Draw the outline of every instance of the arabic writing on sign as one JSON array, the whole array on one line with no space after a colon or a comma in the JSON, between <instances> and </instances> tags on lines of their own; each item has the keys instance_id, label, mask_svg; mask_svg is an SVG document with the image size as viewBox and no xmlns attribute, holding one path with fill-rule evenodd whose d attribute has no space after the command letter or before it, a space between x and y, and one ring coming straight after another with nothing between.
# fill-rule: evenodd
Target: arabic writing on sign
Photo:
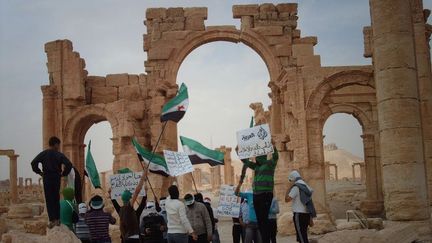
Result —
<instances>
[{"instance_id":1,"label":"arabic writing on sign","mask_svg":"<svg viewBox=\"0 0 432 243\"><path fill-rule=\"evenodd\" d=\"M234 186L225 185L221 185L219 203L217 210L217 215L219 216L234 217L239 217L240 207L240 205L239 198L234 194L235 188Z\"/></svg>"},{"instance_id":2,"label":"arabic writing on sign","mask_svg":"<svg viewBox=\"0 0 432 243\"><path fill-rule=\"evenodd\" d=\"M130 172L132 173L119 174L115 174L111 176L110 175L111 195L112 199L120 197L125 190L129 190L132 194L134 192L141 178L142 172L134 173L136 172ZM145 191L143 188L139 194L139 196L145 196Z\"/></svg>"},{"instance_id":3,"label":"arabic writing on sign","mask_svg":"<svg viewBox=\"0 0 432 243\"><path fill-rule=\"evenodd\" d=\"M268 154L273 152L273 146L271 142L270 128L269 128L268 124L259 125L254 127L242 130L237 132L238 152L240 159L245 159Z\"/></svg>"},{"instance_id":4,"label":"arabic writing on sign","mask_svg":"<svg viewBox=\"0 0 432 243\"><path fill-rule=\"evenodd\" d=\"M194 171L194 169L188 155L185 153L166 150L163 150L164 154L165 160L167 164L169 172L171 176L178 176L189 173Z\"/></svg>"}]
</instances>

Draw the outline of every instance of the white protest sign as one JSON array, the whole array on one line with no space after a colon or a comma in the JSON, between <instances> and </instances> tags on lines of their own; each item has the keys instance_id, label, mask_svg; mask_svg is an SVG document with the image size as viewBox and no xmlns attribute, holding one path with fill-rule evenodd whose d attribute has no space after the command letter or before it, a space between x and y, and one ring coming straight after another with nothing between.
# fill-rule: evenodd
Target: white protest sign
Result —
<instances>
[{"instance_id":1,"label":"white protest sign","mask_svg":"<svg viewBox=\"0 0 432 243\"><path fill-rule=\"evenodd\" d=\"M221 185L220 192L219 204L217 210L217 215L220 216L234 217L237 218L239 217L240 209L240 205L239 198L234 194L235 190L234 186L225 185Z\"/></svg>"},{"instance_id":2,"label":"white protest sign","mask_svg":"<svg viewBox=\"0 0 432 243\"><path fill-rule=\"evenodd\" d=\"M163 150L164 154L165 160L167 164L170 175L175 177L178 176L189 173L194 171L194 169L188 155L186 153L182 152L178 152L166 150Z\"/></svg>"},{"instance_id":3,"label":"white protest sign","mask_svg":"<svg viewBox=\"0 0 432 243\"><path fill-rule=\"evenodd\" d=\"M240 159L245 159L268 154L273 152L273 146L271 142L271 136L270 129L268 124L263 124L250 128L238 131L237 133L238 151L238 155Z\"/></svg>"},{"instance_id":4,"label":"white protest sign","mask_svg":"<svg viewBox=\"0 0 432 243\"><path fill-rule=\"evenodd\" d=\"M137 186L138 185L142 175L142 172L137 173L133 172L129 173L121 174L115 174L111 176L110 175L111 194L111 198L116 198L121 197L122 193L126 190L128 190L133 194ZM139 196L145 196L146 194L144 188L140 191Z\"/></svg>"}]
</instances>

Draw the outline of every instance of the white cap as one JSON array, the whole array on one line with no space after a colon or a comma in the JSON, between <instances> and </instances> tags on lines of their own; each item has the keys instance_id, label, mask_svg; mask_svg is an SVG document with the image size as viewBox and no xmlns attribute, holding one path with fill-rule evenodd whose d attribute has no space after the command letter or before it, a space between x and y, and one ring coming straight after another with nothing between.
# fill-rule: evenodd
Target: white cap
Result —
<instances>
[{"instance_id":1,"label":"white cap","mask_svg":"<svg viewBox=\"0 0 432 243\"><path fill-rule=\"evenodd\" d=\"M87 205L84 203L80 203L78 207L79 214L85 214L87 211Z\"/></svg>"}]
</instances>

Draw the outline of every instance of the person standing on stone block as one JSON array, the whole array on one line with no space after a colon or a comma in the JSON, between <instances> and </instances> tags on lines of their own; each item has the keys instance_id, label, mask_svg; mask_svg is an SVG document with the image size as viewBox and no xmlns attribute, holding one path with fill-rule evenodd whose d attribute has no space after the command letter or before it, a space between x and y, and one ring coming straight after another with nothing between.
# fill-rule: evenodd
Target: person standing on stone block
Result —
<instances>
[{"instance_id":1,"label":"person standing on stone block","mask_svg":"<svg viewBox=\"0 0 432 243\"><path fill-rule=\"evenodd\" d=\"M242 159L243 164L249 168L254 170L255 174L253 182L253 194L254 206L258 222L258 226L261 234L263 243L270 243L270 233L271 229L268 217L273 197L274 181L274 175L277 164L278 158L279 158L277 149L274 146L274 152L269 160L266 155L260 156L255 157L256 163L252 162L248 159ZM244 176L244 172L242 174L239 185L243 184ZM235 151L238 153L238 146Z\"/></svg>"},{"instance_id":2,"label":"person standing on stone block","mask_svg":"<svg viewBox=\"0 0 432 243\"><path fill-rule=\"evenodd\" d=\"M286 194L285 199L286 202L292 202L293 219L297 237L297 241L301 243L309 243L307 232L309 226L313 227L313 220L316 216L316 212L313 204L312 197L313 190L301 177L298 171L293 170L289 175L288 180L292 185Z\"/></svg>"},{"instance_id":3,"label":"person standing on stone block","mask_svg":"<svg viewBox=\"0 0 432 243\"><path fill-rule=\"evenodd\" d=\"M49 144L50 148L43 151L36 156L31 163L32 170L43 178L43 183L46 206L49 220L50 221L48 225L49 228L60 225L60 191L61 177L67 176L70 172L72 168L72 164L69 160L63 153L59 152L61 140L56 137L51 137L49 140ZM39 167L39 164L42 164L42 171Z\"/></svg>"}]
</instances>

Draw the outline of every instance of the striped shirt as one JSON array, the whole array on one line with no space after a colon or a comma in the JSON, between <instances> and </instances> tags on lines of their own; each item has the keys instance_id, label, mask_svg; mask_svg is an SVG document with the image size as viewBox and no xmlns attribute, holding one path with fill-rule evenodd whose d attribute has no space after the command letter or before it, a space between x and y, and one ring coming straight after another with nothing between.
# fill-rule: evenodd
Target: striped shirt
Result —
<instances>
[{"instance_id":1,"label":"striped shirt","mask_svg":"<svg viewBox=\"0 0 432 243\"><path fill-rule=\"evenodd\" d=\"M251 162L249 159L243 159L242 161L246 166L255 171L255 174L253 184L253 191L256 195L258 193L269 192L273 192L274 182L274 175L278 159L279 158L277 149L275 147L271 160L267 160L266 155L256 157L256 163Z\"/></svg>"},{"instance_id":2,"label":"striped shirt","mask_svg":"<svg viewBox=\"0 0 432 243\"><path fill-rule=\"evenodd\" d=\"M90 233L89 228L85 221L85 218L80 216L78 221L75 225L75 233L77 237L81 240L90 240Z\"/></svg>"},{"instance_id":3,"label":"striped shirt","mask_svg":"<svg viewBox=\"0 0 432 243\"><path fill-rule=\"evenodd\" d=\"M116 220L111 215L111 214L105 212L101 209L97 210L93 210L89 211L86 215L85 221L89 228L90 234L90 238L92 241L99 240L110 240L109 231L109 224L115 224Z\"/></svg>"}]
</instances>

